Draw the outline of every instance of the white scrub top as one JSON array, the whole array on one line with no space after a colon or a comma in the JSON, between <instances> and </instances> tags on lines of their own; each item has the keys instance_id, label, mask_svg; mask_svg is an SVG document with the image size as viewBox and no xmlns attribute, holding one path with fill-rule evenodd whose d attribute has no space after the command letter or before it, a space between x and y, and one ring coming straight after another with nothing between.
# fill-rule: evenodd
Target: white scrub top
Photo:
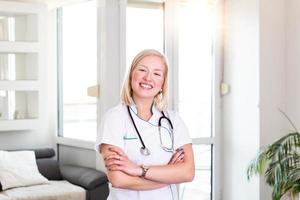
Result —
<instances>
[{"instance_id":1,"label":"white scrub top","mask_svg":"<svg viewBox=\"0 0 300 200\"><path fill-rule=\"evenodd\" d=\"M98 133L96 146L98 150L101 143L113 145L122 148L130 160L139 165L143 164L146 165L164 165L168 163L172 156L172 152L167 152L162 149L160 139L158 128L158 121L162 114L156 107L152 106L152 117L147 121L144 120L138 117L136 106L130 106L133 119L147 148L152 152L149 156L145 156L140 153L141 143L131 120L126 106L121 104L107 111L102 122ZM178 192L175 184L174 184L161 188L152 190L140 191L110 187L110 192L108 200L154 200L158 199L171 200L178 200ZM174 143L174 150L186 144L192 143L188 133L187 127L177 113L172 111L165 112L165 114L171 121L173 125ZM165 146L170 146L171 140L167 130L165 129L161 133ZM163 128L167 128L169 124L164 120L165 123L161 123Z\"/></svg>"}]
</instances>

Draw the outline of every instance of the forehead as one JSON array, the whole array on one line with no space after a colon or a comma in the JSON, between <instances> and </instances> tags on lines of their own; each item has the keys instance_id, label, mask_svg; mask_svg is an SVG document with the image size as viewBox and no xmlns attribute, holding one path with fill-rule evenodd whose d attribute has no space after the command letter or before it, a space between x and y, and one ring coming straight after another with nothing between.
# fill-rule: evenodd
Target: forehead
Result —
<instances>
[{"instance_id":1,"label":"forehead","mask_svg":"<svg viewBox=\"0 0 300 200\"><path fill-rule=\"evenodd\" d=\"M153 55L149 55L151 56L147 56L143 58L143 59L138 62L137 66L142 65L148 67L157 69L161 69L163 70L165 69L165 65L163 59L161 57Z\"/></svg>"}]
</instances>

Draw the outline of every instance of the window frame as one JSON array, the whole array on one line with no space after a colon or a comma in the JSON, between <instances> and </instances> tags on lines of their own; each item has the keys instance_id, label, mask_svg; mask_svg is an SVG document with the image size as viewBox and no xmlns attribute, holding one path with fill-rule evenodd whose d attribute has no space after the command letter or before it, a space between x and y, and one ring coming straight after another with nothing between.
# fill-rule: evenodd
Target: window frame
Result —
<instances>
[{"instance_id":1,"label":"window frame","mask_svg":"<svg viewBox=\"0 0 300 200\"><path fill-rule=\"evenodd\" d=\"M98 108L97 112L98 116L97 122L99 126L102 117L107 109L109 108L119 100L119 94L126 69L126 16L127 0L119 0L115 1L105 0L98 0L97 29L97 33L98 37L97 41L98 73L98 82L103 93L97 104ZM215 37L213 54L214 62L213 76L212 121L212 137L196 138L192 139L193 144L198 145L212 145L212 199L217 200L221 198L221 145L221 105L220 84L223 78L223 69L222 28L221 26L217 28ZM168 57L169 65L172 66L169 70L170 76L169 80L170 82L170 95L169 104L171 109L178 110L178 52L178 35L175 27L171 25L170 21L176 24L177 18L177 9L181 0L168 1L160 0L129 0L130 3L163 3L165 12L164 19L165 28L164 37L164 47L166 56ZM65 145L88 149L94 149L95 142L82 141L63 137L62 132L62 121L58 121L58 134L56 138L57 144ZM217 20L221 22L223 18L223 11L224 5L223 0L215 0L220 14ZM62 97L61 77L58 76L58 102ZM100 166L99 157L96 155L96 168L101 170L104 166ZM57 13L57 29L61 28L61 21L59 21L59 10ZM58 103L58 116L62 115L62 107ZM58 54L62 42L57 38ZM57 66L62 65L62 60L57 56ZM104 95L104 91L109 88L113 91ZM107 71L104 66L112 68ZM117 80L116 82L106 80Z\"/></svg>"},{"instance_id":2,"label":"window frame","mask_svg":"<svg viewBox=\"0 0 300 200\"><path fill-rule=\"evenodd\" d=\"M57 67L57 120L57 134L55 139L57 145L64 145L68 146L81 148L90 150L94 149L95 143L96 142L88 141L80 140L80 139L64 137L63 132L63 98L63 71L62 42L62 32L63 28L62 19L62 12L63 6L66 6L78 3L83 3L88 1L90 0L81 0L83 1L70 3L57 8L56 11L56 21L57 49L56 53L57 63L56 61ZM97 65L97 69L98 71L98 67Z\"/></svg>"},{"instance_id":3,"label":"window frame","mask_svg":"<svg viewBox=\"0 0 300 200\"><path fill-rule=\"evenodd\" d=\"M220 133L221 127L221 102L220 83L222 82L223 72L223 60L222 37L222 27L216 27L213 44L212 56L213 60L212 95L212 107L211 109L212 113L211 128L212 132L211 137L207 137L193 138L192 141L193 145L211 145L212 149L211 153L212 171L212 179L211 200L219 200L221 197L221 143L220 139L221 135ZM176 24L178 20L177 15L181 0L176 0L174 1L165 1L165 49L165 53L168 58L169 65L172 66L169 70L170 76L169 80L170 82L170 93L171 101L170 107L175 110L178 110L179 101L178 86L178 78L179 76L178 71L179 67L178 56L179 55L178 48L178 40L179 40L177 28L170 25L169 21L172 21ZM219 14L217 17L218 24L223 18L223 0L215 0L217 10Z\"/></svg>"},{"instance_id":4,"label":"window frame","mask_svg":"<svg viewBox=\"0 0 300 200\"><path fill-rule=\"evenodd\" d=\"M58 111L57 109L58 121L57 125L58 131L58 137L63 137L63 103L62 105L63 99L63 88L62 84L63 80L63 64L61 54L62 56L62 19L62 8L58 8L56 12L57 32L57 77L57 83L58 81L57 88L58 93L57 100L57 105Z\"/></svg>"}]
</instances>

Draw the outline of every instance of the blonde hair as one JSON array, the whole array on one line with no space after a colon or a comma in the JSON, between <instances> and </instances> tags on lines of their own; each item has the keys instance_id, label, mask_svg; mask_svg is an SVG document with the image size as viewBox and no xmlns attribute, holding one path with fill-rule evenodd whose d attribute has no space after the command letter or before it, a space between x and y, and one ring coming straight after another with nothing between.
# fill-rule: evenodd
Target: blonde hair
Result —
<instances>
[{"instance_id":1,"label":"blonde hair","mask_svg":"<svg viewBox=\"0 0 300 200\"><path fill-rule=\"evenodd\" d=\"M149 56L155 56L159 57L163 61L165 68L164 78L164 82L162 87L162 91L159 92L154 98L154 105L161 111L167 109L168 95L168 65L166 57L163 54L156 50L152 49L147 49L138 53L133 60L130 68L123 83L122 89L121 92L121 102L126 105L130 105L134 104L134 101L132 97L132 88L131 84L132 74L133 71L142 59Z\"/></svg>"}]
</instances>

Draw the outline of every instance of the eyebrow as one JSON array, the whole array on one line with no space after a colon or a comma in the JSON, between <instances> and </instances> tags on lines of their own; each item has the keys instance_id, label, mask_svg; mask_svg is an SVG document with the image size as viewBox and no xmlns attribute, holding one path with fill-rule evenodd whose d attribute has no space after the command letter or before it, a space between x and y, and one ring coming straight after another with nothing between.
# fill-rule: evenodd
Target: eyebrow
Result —
<instances>
[{"instance_id":1,"label":"eyebrow","mask_svg":"<svg viewBox=\"0 0 300 200\"><path fill-rule=\"evenodd\" d=\"M155 68L154 71L163 71L163 70L159 68ZM148 66L142 64L138 65L140 66L148 68Z\"/></svg>"}]
</instances>

